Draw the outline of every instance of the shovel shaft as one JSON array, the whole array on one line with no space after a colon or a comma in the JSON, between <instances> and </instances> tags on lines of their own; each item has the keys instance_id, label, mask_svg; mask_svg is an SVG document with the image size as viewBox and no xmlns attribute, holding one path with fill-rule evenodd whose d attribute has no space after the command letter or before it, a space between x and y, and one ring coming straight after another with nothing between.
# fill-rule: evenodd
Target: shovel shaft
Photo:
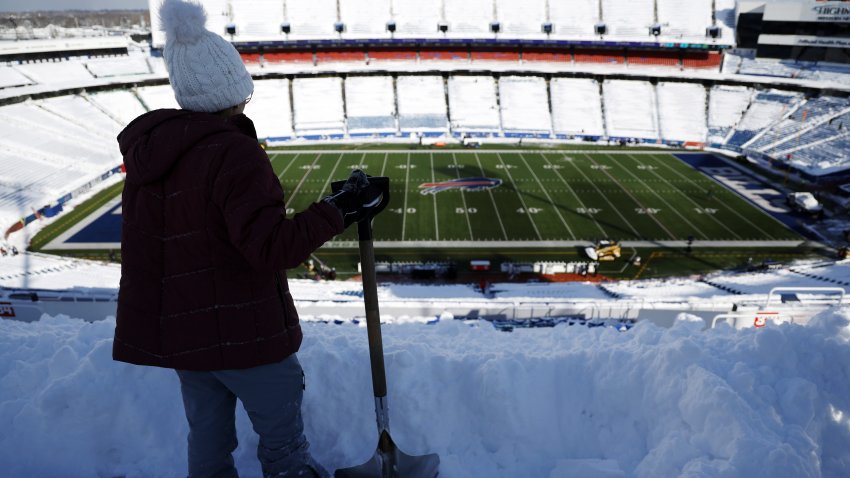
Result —
<instances>
[{"instance_id":1,"label":"shovel shaft","mask_svg":"<svg viewBox=\"0 0 850 478\"><path fill-rule=\"evenodd\" d=\"M359 223L359 243L361 262L364 297L370 355L374 396L378 398L386 398L387 390L378 300L374 253L370 221L366 220Z\"/></svg>"}]
</instances>

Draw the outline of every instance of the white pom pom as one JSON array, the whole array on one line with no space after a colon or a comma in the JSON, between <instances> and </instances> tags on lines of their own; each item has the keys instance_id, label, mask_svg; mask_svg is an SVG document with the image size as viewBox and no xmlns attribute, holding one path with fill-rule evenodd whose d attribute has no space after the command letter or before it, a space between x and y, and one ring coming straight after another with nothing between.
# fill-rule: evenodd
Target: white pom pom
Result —
<instances>
[{"instance_id":1,"label":"white pom pom","mask_svg":"<svg viewBox=\"0 0 850 478\"><path fill-rule=\"evenodd\" d=\"M207 31L205 27L207 17L204 9L202 5L190 1L174 0L164 0L159 11L159 15L161 26L161 30L166 33L167 42L186 43L196 43Z\"/></svg>"}]
</instances>

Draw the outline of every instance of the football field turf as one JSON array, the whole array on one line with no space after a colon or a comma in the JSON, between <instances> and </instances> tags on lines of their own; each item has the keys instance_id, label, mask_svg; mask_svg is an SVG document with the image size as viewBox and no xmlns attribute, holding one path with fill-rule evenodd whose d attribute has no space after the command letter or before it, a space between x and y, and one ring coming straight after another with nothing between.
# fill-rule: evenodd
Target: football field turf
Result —
<instances>
[{"instance_id":1,"label":"football field turf","mask_svg":"<svg viewBox=\"0 0 850 478\"><path fill-rule=\"evenodd\" d=\"M290 216L329 193L331 181L346 178L353 168L364 169L368 174L391 177L391 202L386 212L375 221L375 240L438 247L485 247L513 243L530 246L572 241L593 241L599 239L659 241L687 240L690 236L699 241L775 241L800 239L799 235L754 205L671 154L611 151L592 152L532 150L494 151L490 150L372 151L269 151L273 167L283 184ZM352 227L335 241L339 246L357 239Z\"/></svg>"}]
</instances>

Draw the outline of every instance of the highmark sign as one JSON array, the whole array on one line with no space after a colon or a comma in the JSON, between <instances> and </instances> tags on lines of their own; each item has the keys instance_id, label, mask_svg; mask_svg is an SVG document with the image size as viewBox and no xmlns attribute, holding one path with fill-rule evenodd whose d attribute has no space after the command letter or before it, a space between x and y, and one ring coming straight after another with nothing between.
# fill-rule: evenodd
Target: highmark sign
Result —
<instances>
[{"instance_id":1,"label":"highmark sign","mask_svg":"<svg viewBox=\"0 0 850 478\"><path fill-rule=\"evenodd\" d=\"M839 2L820 2L826 4L820 5L815 5L812 9L817 15L818 21L837 22L850 22L850 2L844 1Z\"/></svg>"},{"instance_id":2,"label":"highmark sign","mask_svg":"<svg viewBox=\"0 0 850 478\"><path fill-rule=\"evenodd\" d=\"M765 5L764 21L781 22L822 22L837 23L850 22L850 0L774 0Z\"/></svg>"}]
</instances>

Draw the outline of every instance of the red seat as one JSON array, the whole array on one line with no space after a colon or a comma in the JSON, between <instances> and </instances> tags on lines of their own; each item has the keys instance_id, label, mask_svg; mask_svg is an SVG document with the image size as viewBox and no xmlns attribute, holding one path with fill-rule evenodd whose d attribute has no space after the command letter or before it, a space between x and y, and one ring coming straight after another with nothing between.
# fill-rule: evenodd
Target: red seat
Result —
<instances>
[{"instance_id":1,"label":"red seat","mask_svg":"<svg viewBox=\"0 0 850 478\"><path fill-rule=\"evenodd\" d=\"M638 65L647 65L670 66L676 67L679 66L679 51L673 51L665 52L663 51L628 51L628 58L629 64Z\"/></svg>"},{"instance_id":2,"label":"red seat","mask_svg":"<svg viewBox=\"0 0 850 478\"><path fill-rule=\"evenodd\" d=\"M625 56L623 51L613 50L592 49L582 50L577 49L574 53L575 63L600 63L623 64L625 63Z\"/></svg>"},{"instance_id":3,"label":"red seat","mask_svg":"<svg viewBox=\"0 0 850 478\"><path fill-rule=\"evenodd\" d=\"M259 63L260 61L260 54L258 53L241 53L240 55L244 63Z\"/></svg>"},{"instance_id":4,"label":"red seat","mask_svg":"<svg viewBox=\"0 0 850 478\"><path fill-rule=\"evenodd\" d=\"M520 58L519 52L514 51L471 51L471 57L473 61L511 61L518 62Z\"/></svg>"},{"instance_id":5,"label":"red seat","mask_svg":"<svg viewBox=\"0 0 850 478\"><path fill-rule=\"evenodd\" d=\"M365 62L366 56L364 51L318 51L316 54L316 62L319 63L348 62Z\"/></svg>"},{"instance_id":6,"label":"red seat","mask_svg":"<svg viewBox=\"0 0 850 478\"><path fill-rule=\"evenodd\" d=\"M469 60L469 55L466 50L420 50L420 60Z\"/></svg>"},{"instance_id":7,"label":"red seat","mask_svg":"<svg viewBox=\"0 0 850 478\"><path fill-rule=\"evenodd\" d=\"M369 50L368 55L370 60L387 61L416 61L416 52L412 50L390 49L385 50Z\"/></svg>"},{"instance_id":8,"label":"red seat","mask_svg":"<svg viewBox=\"0 0 850 478\"><path fill-rule=\"evenodd\" d=\"M683 59L683 64L685 68L714 69L719 69L722 62L722 54L718 52L696 52L692 53L686 53Z\"/></svg>"},{"instance_id":9,"label":"red seat","mask_svg":"<svg viewBox=\"0 0 850 478\"><path fill-rule=\"evenodd\" d=\"M524 51L521 58L525 61L556 62L571 62L571 57L568 51Z\"/></svg>"}]
</instances>

